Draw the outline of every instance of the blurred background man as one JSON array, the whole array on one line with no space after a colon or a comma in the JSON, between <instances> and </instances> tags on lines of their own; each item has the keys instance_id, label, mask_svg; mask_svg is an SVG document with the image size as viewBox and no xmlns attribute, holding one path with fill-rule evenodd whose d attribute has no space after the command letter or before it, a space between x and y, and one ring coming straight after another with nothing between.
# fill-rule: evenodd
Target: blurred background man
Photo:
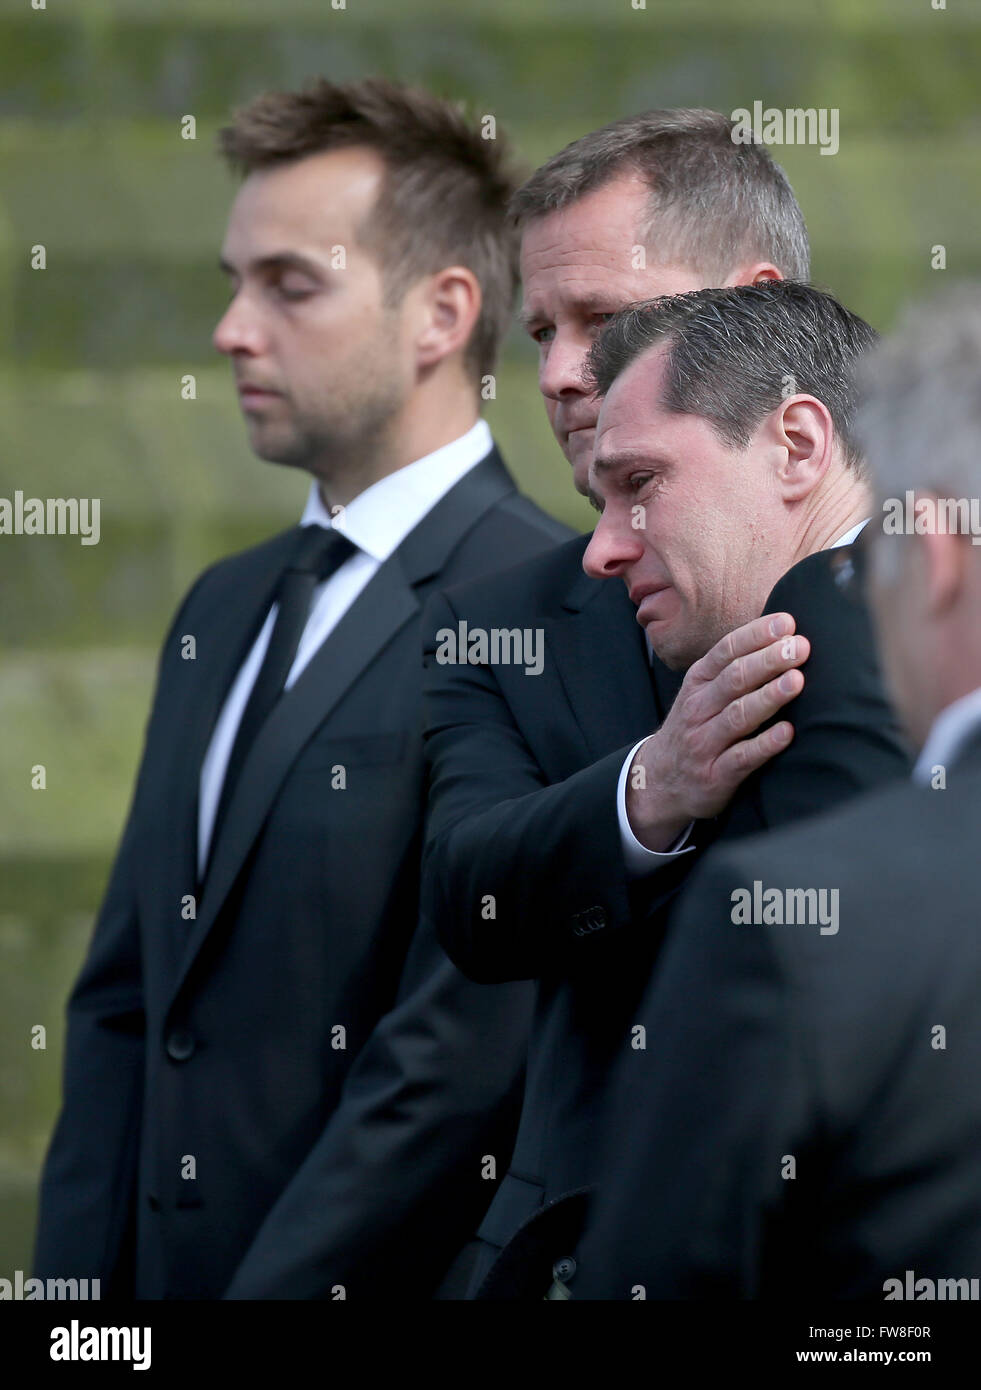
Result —
<instances>
[{"instance_id":1,"label":"blurred background man","mask_svg":"<svg viewBox=\"0 0 981 1390\"><path fill-rule=\"evenodd\" d=\"M430 590L547 548L569 533L518 493L479 414L481 381L492 371L515 291L514 243L503 215L509 184L502 141L490 142L453 107L425 93L374 80L260 95L221 134L222 153L246 176L232 208L221 258L233 295L213 342L231 361L253 449L260 457L313 475L301 525L209 569L190 590L167 636L133 804L88 957L70 1001L63 1106L44 1172L36 1262L43 1274L100 1278L104 1292L157 1298L367 1296L404 1276L407 1293L429 1294L490 1196L480 1155L511 1143L529 1005L525 990L480 991L451 968L431 935L415 935L423 796L418 616Z\"/></svg>"},{"instance_id":2,"label":"blurred background man","mask_svg":"<svg viewBox=\"0 0 981 1390\"><path fill-rule=\"evenodd\" d=\"M753 1298L976 1299L981 1270L981 936L979 932L977 850L981 837L981 556L976 523L981 495L981 289L975 285L916 310L863 364L864 402L855 428L875 481L876 505L862 543L884 665L903 721L921 751L912 777L797 829L713 851L683 901L641 1014L648 1049L622 1048L617 1091L608 1113L601 1193L579 1253L576 1298ZM764 891L820 893L837 907L817 922L781 911L750 917L735 914L755 891L762 903ZM899 533L890 520L909 497L925 519L950 515L953 523L922 521Z\"/></svg>"}]
</instances>

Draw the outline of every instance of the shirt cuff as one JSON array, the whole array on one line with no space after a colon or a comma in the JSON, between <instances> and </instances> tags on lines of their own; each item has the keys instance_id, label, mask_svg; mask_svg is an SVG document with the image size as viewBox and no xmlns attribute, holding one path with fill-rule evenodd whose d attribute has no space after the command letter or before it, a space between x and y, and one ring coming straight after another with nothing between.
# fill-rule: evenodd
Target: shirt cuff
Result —
<instances>
[{"instance_id":1,"label":"shirt cuff","mask_svg":"<svg viewBox=\"0 0 981 1390\"><path fill-rule=\"evenodd\" d=\"M689 852L696 847L687 843L695 824L694 819L666 851L660 852L650 850L639 841L630 827L626 807L626 788L628 775L635 756L649 735L637 742L627 756L622 767L617 788L617 808L621 842L628 877L639 877L647 875L676 858L681 853Z\"/></svg>"}]
</instances>

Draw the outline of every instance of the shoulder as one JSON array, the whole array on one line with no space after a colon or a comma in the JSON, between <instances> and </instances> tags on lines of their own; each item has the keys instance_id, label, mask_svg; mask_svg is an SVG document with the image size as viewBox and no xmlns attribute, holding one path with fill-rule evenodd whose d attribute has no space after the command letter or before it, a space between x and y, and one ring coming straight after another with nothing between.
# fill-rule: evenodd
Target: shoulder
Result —
<instances>
[{"instance_id":1,"label":"shoulder","mask_svg":"<svg viewBox=\"0 0 981 1390\"><path fill-rule=\"evenodd\" d=\"M464 475L452 493L459 494L458 500L478 509L476 523L467 533L467 540L478 538L485 542L489 536L508 547L501 556L500 565L506 565L510 559L517 562L547 546L553 546L572 537L574 533L571 528L557 520L518 490L516 482L495 443L489 452L470 473Z\"/></svg>"},{"instance_id":2,"label":"shoulder","mask_svg":"<svg viewBox=\"0 0 981 1390\"><path fill-rule=\"evenodd\" d=\"M543 618L550 608L558 607L573 586L586 578L582 570L582 557L590 536L573 534L567 538L517 562L509 564L506 556L501 555L499 567L483 577L446 585L439 598L459 614L492 610L504 618L507 614L533 611Z\"/></svg>"},{"instance_id":3,"label":"shoulder","mask_svg":"<svg viewBox=\"0 0 981 1390\"><path fill-rule=\"evenodd\" d=\"M574 537L576 533L571 528L550 515L529 498L514 490L506 494L480 515L472 527L461 540L458 552L462 557L477 549L493 552L496 569L518 564L551 550Z\"/></svg>"},{"instance_id":4,"label":"shoulder","mask_svg":"<svg viewBox=\"0 0 981 1390\"><path fill-rule=\"evenodd\" d=\"M869 614L864 600L850 591L847 584L852 546L844 546L817 552L804 558L783 575L771 592L764 607L764 612L789 611L796 617L802 616L810 622L826 622L844 623L847 628L867 632L869 628Z\"/></svg>"},{"instance_id":5,"label":"shoulder","mask_svg":"<svg viewBox=\"0 0 981 1390\"><path fill-rule=\"evenodd\" d=\"M869 722L887 729L891 740L899 747L905 746L883 684L872 619L863 596L848 585L851 546L811 554L785 574L773 589L763 612L787 611L795 618L796 630L812 644L809 657L802 667L806 687L793 705L800 719L823 718L843 701L859 722Z\"/></svg>"},{"instance_id":6,"label":"shoulder","mask_svg":"<svg viewBox=\"0 0 981 1390\"><path fill-rule=\"evenodd\" d=\"M981 834L981 770L974 770L940 791L901 778L851 799L833 811L788 828L743 838L712 850L689 884L694 913L730 900L733 892L760 883L763 889L811 890L832 895L839 915L838 930L821 933L806 926L790 925L756 929L773 932L774 948L793 970L803 965L825 978L831 991L842 987L849 976L865 979L896 971L913 987L918 963L924 967L947 955L964 958L965 952L981 966L981 938L974 923L977 874L971 847Z\"/></svg>"},{"instance_id":7,"label":"shoulder","mask_svg":"<svg viewBox=\"0 0 981 1390\"><path fill-rule=\"evenodd\" d=\"M228 601L228 596L237 592L244 583L262 574L277 571L286 563L298 529L294 526L262 542L217 560L200 573L182 599L178 614L199 606L207 607Z\"/></svg>"}]
</instances>

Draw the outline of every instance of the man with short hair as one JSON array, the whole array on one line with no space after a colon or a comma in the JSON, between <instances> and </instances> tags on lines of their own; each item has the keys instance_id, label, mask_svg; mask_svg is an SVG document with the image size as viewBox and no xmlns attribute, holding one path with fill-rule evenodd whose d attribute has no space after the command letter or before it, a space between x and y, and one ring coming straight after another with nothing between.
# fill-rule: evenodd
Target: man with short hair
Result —
<instances>
[{"instance_id":1,"label":"man with short hair","mask_svg":"<svg viewBox=\"0 0 981 1390\"><path fill-rule=\"evenodd\" d=\"M981 947L977 910L977 848L981 838L981 557L975 523L981 500L981 288L972 285L908 313L897 332L862 363L863 399L855 428L873 476L876 501L848 586L858 594L865 569L887 678L919 756L913 776L800 827L714 850L690 885L638 1018L647 1029L648 1050L623 1054L608 1116L600 1196L578 1255L576 1298L766 1297L894 1299L976 1298L981 1269Z\"/></svg>"},{"instance_id":2,"label":"man with short hair","mask_svg":"<svg viewBox=\"0 0 981 1390\"><path fill-rule=\"evenodd\" d=\"M134 800L87 960L68 1007L64 1103L44 1171L36 1259L39 1273L100 1278L104 1293L156 1298L429 1296L491 1196L481 1155L512 1141L531 1000L525 987L487 992L462 979L417 920L423 793L419 614L430 591L547 549L570 534L518 493L479 414L481 377L492 368L516 289L514 245L503 214L510 181L501 140L488 142L451 104L375 79L260 95L220 134L223 153L244 178L233 205L221 257L232 295L213 342L231 360L253 452L313 476L301 525L205 571L189 592L166 639Z\"/></svg>"},{"instance_id":3,"label":"man with short hair","mask_svg":"<svg viewBox=\"0 0 981 1390\"><path fill-rule=\"evenodd\" d=\"M798 436L773 443L768 488L785 469L784 489L757 516L741 506L742 531L724 524L726 492L704 497L679 457L675 472L688 501L669 543L680 583L687 546L715 613L708 646L659 650L661 620L672 598L633 594L653 607L653 656L625 584L603 580L612 524L629 515L640 548L647 516L656 540L656 495L649 468L624 473L624 488L638 487L627 514L612 505L594 534L500 576L433 598L428 615L427 753L432 773L422 901L452 959L475 980L539 982L525 1099L511 1167L470 1248L471 1288L483 1297L566 1297L584 1195L596 1180L597 1136L608 1071L629 1037L643 988L654 966L667 910L698 854L720 833L740 834L814 811L905 770L908 758L880 686L866 614L839 597L820 547L847 540L866 512L858 475L846 471L828 407L790 390L792 425L810 430L814 455L796 455ZM583 371L585 357L605 321L628 301L699 289L708 273L727 286L755 285L761 297L784 270L802 276L803 224L793 194L763 148L734 144L726 117L706 112L654 112L587 137L538 171L513 202L522 215L523 320L541 346L540 381L553 427L586 491L600 401ZM533 679L507 665L449 665L438 660L437 634L463 624L542 629L545 670ZM730 603L726 566L730 553L760 563L742 610ZM842 391L844 369L872 332L846 314L850 332L825 386ZM798 332L793 357L775 376L778 400L795 362L802 374L814 356ZM774 592L767 619L760 619L769 588L803 554L803 574ZM638 571L653 591L674 571L646 561ZM633 550L610 560L610 574L627 572ZM774 717L792 700L795 735ZM814 519L794 530L810 504L789 505L813 493ZM714 551L702 544L710 518ZM764 535L765 522L789 534Z\"/></svg>"}]
</instances>

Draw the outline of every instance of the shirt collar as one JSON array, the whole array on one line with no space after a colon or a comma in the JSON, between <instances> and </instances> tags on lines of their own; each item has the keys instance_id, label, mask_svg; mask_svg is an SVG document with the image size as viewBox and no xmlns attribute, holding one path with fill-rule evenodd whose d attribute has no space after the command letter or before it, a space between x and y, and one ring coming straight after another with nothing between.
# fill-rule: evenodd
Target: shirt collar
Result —
<instances>
[{"instance_id":1,"label":"shirt collar","mask_svg":"<svg viewBox=\"0 0 981 1390\"><path fill-rule=\"evenodd\" d=\"M868 518L864 519L837 540L828 548L837 548L851 544L858 536L868 523Z\"/></svg>"},{"instance_id":2,"label":"shirt collar","mask_svg":"<svg viewBox=\"0 0 981 1390\"><path fill-rule=\"evenodd\" d=\"M961 750L981 723L981 686L951 703L934 720L913 771L913 780L922 784L930 784L932 768L937 765L947 766L955 761Z\"/></svg>"},{"instance_id":3,"label":"shirt collar","mask_svg":"<svg viewBox=\"0 0 981 1390\"><path fill-rule=\"evenodd\" d=\"M374 483L333 516L325 505L316 479L312 481L300 524L333 527L346 536L360 549L380 563L389 557L409 533L457 482L490 452L494 442L487 422L481 418L466 434Z\"/></svg>"}]
</instances>

